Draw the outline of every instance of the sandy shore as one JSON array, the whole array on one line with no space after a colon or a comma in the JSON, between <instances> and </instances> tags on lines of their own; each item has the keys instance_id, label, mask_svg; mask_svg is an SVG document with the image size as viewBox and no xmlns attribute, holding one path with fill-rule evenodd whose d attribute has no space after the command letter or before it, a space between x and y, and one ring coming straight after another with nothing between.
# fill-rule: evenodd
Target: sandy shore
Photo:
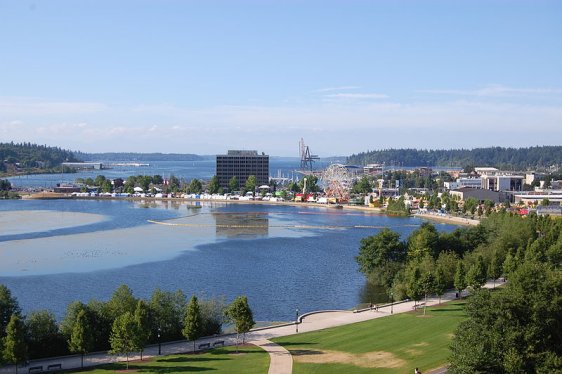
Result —
<instances>
[{"instance_id":1,"label":"sandy shore","mask_svg":"<svg viewBox=\"0 0 562 374\"><path fill-rule=\"evenodd\" d=\"M426 213L422 214L423 213L418 213L413 216L417 217L443 223L449 223L458 225L471 226L476 226L481 222L478 220L465 218L446 215L430 214Z\"/></svg>"}]
</instances>

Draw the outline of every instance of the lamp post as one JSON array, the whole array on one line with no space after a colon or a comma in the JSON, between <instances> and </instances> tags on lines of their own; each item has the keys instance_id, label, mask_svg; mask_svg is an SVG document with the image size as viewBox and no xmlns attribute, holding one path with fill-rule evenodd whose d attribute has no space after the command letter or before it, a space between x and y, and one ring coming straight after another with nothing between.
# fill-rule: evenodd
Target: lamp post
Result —
<instances>
[{"instance_id":1,"label":"lamp post","mask_svg":"<svg viewBox=\"0 0 562 374\"><path fill-rule=\"evenodd\" d=\"M393 314L393 300L394 302L393 296L393 292L390 293L391 299L391 314Z\"/></svg>"},{"instance_id":2,"label":"lamp post","mask_svg":"<svg viewBox=\"0 0 562 374\"><path fill-rule=\"evenodd\" d=\"M158 345L158 355L161 355L161 329L159 326L157 331Z\"/></svg>"},{"instance_id":3,"label":"lamp post","mask_svg":"<svg viewBox=\"0 0 562 374\"><path fill-rule=\"evenodd\" d=\"M296 333L298 333L298 326L299 322L298 320L299 314L299 310L297 307L296 312L296 318L295 323L296 329Z\"/></svg>"}]
</instances>

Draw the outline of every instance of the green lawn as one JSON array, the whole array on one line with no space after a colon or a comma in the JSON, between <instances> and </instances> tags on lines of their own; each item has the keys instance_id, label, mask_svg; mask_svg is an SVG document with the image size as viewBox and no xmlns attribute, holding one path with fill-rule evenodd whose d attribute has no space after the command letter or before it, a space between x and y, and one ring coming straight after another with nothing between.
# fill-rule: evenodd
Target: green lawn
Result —
<instances>
[{"instance_id":1,"label":"green lawn","mask_svg":"<svg viewBox=\"0 0 562 374\"><path fill-rule=\"evenodd\" d=\"M307 333L274 339L274 341L292 352L294 360L293 373L400 373L411 372L418 366L423 373L446 364L449 353L448 347L455 327L464 319L463 302L454 302L427 309L427 316L423 317L423 311L401 314L360 323Z\"/></svg>"},{"instance_id":2,"label":"green lawn","mask_svg":"<svg viewBox=\"0 0 562 374\"><path fill-rule=\"evenodd\" d=\"M129 362L129 371L133 373L178 373L211 371L214 373L237 373L260 374L267 373L269 366L269 355L259 347L247 345L239 348L239 353L236 354L236 347L229 347L214 349L203 354L191 354L164 356L149 360ZM122 373L126 368L125 363L112 364L104 365L94 368L76 372L91 374L105 374L114 373L118 371Z\"/></svg>"}]
</instances>

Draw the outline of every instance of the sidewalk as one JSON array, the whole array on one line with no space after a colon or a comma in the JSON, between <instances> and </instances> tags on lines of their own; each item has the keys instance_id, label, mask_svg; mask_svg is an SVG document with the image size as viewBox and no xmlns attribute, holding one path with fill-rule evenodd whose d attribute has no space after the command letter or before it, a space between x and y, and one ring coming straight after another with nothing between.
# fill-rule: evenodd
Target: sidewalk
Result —
<instances>
[{"instance_id":1,"label":"sidewalk","mask_svg":"<svg viewBox=\"0 0 562 374\"><path fill-rule=\"evenodd\" d=\"M312 331L385 317L395 314L413 311L414 301L406 302L400 302L379 307L377 311L368 309L355 312L351 311L322 311L307 313L299 317L298 333ZM246 342L267 347L271 357L270 374L290 373L288 367L292 368L292 357L284 353L273 345L267 345L269 339L297 334L295 323L254 330L246 335ZM28 367L18 368L18 372L23 374L28 373L29 367L42 366L45 370L51 364L61 364L63 369L69 369L80 368L80 355L49 359L32 361ZM111 355L104 353L95 353L84 356L84 368L112 362L125 361L125 356ZM186 340L161 344L161 355L166 355L193 352L193 343ZM208 343L212 346L214 342L221 340L227 345L236 345L236 334L231 334L197 340L196 345ZM158 346L154 345L146 348L143 354L143 359L158 356ZM0 374L15 373L15 369L13 365L0 367ZM442 303L455 299L455 291L449 291L441 299ZM437 305L439 301L437 297L427 298L427 306ZM140 360L140 354L131 354L128 360ZM483 287L488 288L493 288L493 282L489 282ZM271 371L271 365L279 366L279 370ZM496 280L496 287L504 283ZM466 290L461 296L467 296ZM290 365L286 360L290 360Z\"/></svg>"}]
</instances>

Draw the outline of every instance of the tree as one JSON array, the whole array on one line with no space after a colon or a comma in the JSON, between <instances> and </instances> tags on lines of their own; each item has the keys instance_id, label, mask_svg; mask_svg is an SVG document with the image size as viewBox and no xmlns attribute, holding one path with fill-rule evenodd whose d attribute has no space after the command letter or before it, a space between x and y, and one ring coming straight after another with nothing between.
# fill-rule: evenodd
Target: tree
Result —
<instances>
[{"instance_id":1,"label":"tree","mask_svg":"<svg viewBox=\"0 0 562 374\"><path fill-rule=\"evenodd\" d=\"M138 326L133 315L129 312L125 312L125 313L116 318L112 326L112 331L110 337L111 353L116 354L126 354L127 370L129 366L128 358L130 353L139 348L137 344L139 340L137 336Z\"/></svg>"},{"instance_id":2,"label":"tree","mask_svg":"<svg viewBox=\"0 0 562 374\"><path fill-rule=\"evenodd\" d=\"M420 269L417 265L413 265L415 266L409 268L407 272L406 279L406 289L407 295L417 303L421 298L423 294L423 288L421 282L421 274Z\"/></svg>"},{"instance_id":3,"label":"tree","mask_svg":"<svg viewBox=\"0 0 562 374\"><path fill-rule=\"evenodd\" d=\"M485 284L487 279L487 273L483 258L481 255L479 255L475 264L472 265L468 272L466 276L466 283L474 289L479 288Z\"/></svg>"},{"instance_id":4,"label":"tree","mask_svg":"<svg viewBox=\"0 0 562 374\"><path fill-rule=\"evenodd\" d=\"M209 336L222 333L222 328L225 319L224 314L226 307L226 302L224 296L221 297L208 299L198 299L198 303L201 311L202 323L201 336Z\"/></svg>"},{"instance_id":5,"label":"tree","mask_svg":"<svg viewBox=\"0 0 562 374\"><path fill-rule=\"evenodd\" d=\"M250 175L246 180L244 188L245 192L252 192L252 194L254 194L257 186L257 179L255 175Z\"/></svg>"},{"instance_id":6,"label":"tree","mask_svg":"<svg viewBox=\"0 0 562 374\"><path fill-rule=\"evenodd\" d=\"M362 239L360 244L359 255L355 258L360 267L360 271L367 275L372 272L383 266L385 262L391 261L396 262L404 262L406 255L406 246L400 239L400 235L388 228L383 228L378 234Z\"/></svg>"},{"instance_id":7,"label":"tree","mask_svg":"<svg viewBox=\"0 0 562 374\"><path fill-rule=\"evenodd\" d=\"M136 325L135 342L135 346L139 349L141 361L142 361L144 348L147 344L149 340L150 336L150 311L148 306L144 300L139 300L133 316Z\"/></svg>"},{"instance_id":8,"label":"tree","mask_svg":"<svg viewBox=\"0 0 562 374\"><path fill-rule=\"evenodd\" d=\"M424 315L426 314L427 300L428 293L429 294L431 294L435 292L435 276L430 272L425 272L421 277L420 281L420 285L421 289L423 292L425 300L424 303Z\"/></svg>"},{"instance_id":9,"label":"tree","mask_svg":"<svg viewBox=\"0 0 562 374\"><path fill-rule=\"evenodd\" d=\"M239 334L243 333L243 344L245 340L245 334L250 331L255 324L252 312L248 304L247 296L238 296L227 308L225 312L225 317L230 321L234 323L237 335L236 343L238 347Z\"/></svg>"},{"instance_id":10,"label":"tree","mask_svg":"<svg viewBox=\"0 0 562 374\"><path fill-rule=\"evenodd\" d=\"M115 290L107 304L112 319L114 320L119 316L127 312L132 314L135 310L137 305L138 300L134 297L131 289L126 285L122 284Z\"/></svg>"},{"instance_id":11,"label":"tree","mask_svg":"<svg viewBox=\"0 0 562 374\"><path fill-rule=\"evenodd\" d=\"M353 186L352 191L356 193L360 193L364 194L367 193L372 192L372 187L370 183L369 178L365 175L364 174Z\"/></svg>"},{"instance_id":12,"label":"tree","mask_svg":"<svg viewBox=\"0 0 562 374\"><path fill-rule=\"evenodd\" d=\"M180 182L178 178L173 175L171 175L168 181L168 188L173 192L177 192L180 186Z\"/></svg>"},{"instance_id":13,"label":"tree","mask_svg":"<svg viewBox=\"0 0 562 374\"><path fill-rule=\"evenodd\" d=\"M239 188L239 182L237 177L235 176L233 176L229 181L228 185L229 191L231 193L238 190Z\"/></svg>"},{"instance_id":14,"label":"tree","mask_svg":"<svg viewBox=\"0 0 562 374\"><path fill-rule=\"evenodd\" d=\"M441 298L446 291L447 287L446 275L444 270L442 266L438 266L437 269L435 277L434 289L435 293L439 296L439 305L441 302Z\"/></svg>"},{"instance_id":15,"label":"tree","mask_svg":"<svg viewBox=\"0 0 562 374\"><path fill-rule=\"evenodd\" d=\"M155 331L160 327L161 335L163 340L174 340L181 339L183 336L181 332L182 328L182 322L185 314L184 310L187 302L185 296L181 291L170 292L157 289L153 292L149 304L152 319L151 323L152 327L151 331Z\"/></svg>"},{"instance_id":16,"label":"tree","mask_svg":"<svg viewBox=\"0 0 562 374\"><path fill-rule=\"evenodd\" d=\"M81 353L81 367L83 367L84 354L90 351L94 345L92 330L96 327L90 326L86 313L87 312L83 309L78 312L75 321L73 325L71 336L69 342L69 350L74 353Z\"/></svg>"},{"instance_id":17,"label":"tree","mask_svg":"<svg viewBox=\"0 0 562 374\"><path fill-rule=\"evenodd\" d=\"M489 266L488 271L488 276L492 278L494 282L494 289L496 280L497 279L501 276L502 272L502 266L503 262L500 253L496 250L494 253Z\"/></svg>"},{"instance_id":18,"label":"tree","mask_svg":"<svg viewBox=\"0 0 562 374\"><path fill-rule=\"evenodd\" d=\"M210 194L215 194L219 192L220 186L219 181L217 175L213 176L209 182L208 186L208 190Z\"/></svg>"},{"instance_id":19,"label":"tree","mask_svg":"<svg viewBox=\"0 0 562 374\"><path fill-rule=\"evenodd\" d=\"M437 258L439 251L439 235L434 225L425 221L419 228L412 233L408 239L408 258L413 259L420 259L430 254L433 258Z\"/></svg>"},{"instance_id":20,"label":"tree","mask_svg":"<svg viewBox=\"0 0 562 374\"><path fill-rule=\"evenodd\" d=\"M197 298L194 294L188 304L185 316L184 323L184 328L182 331L183 336L188 340L193 341L193 349L195 353L195 343L197 339L201 336L202 326L202 321L200 309Z\"/></svg>"},{"instance_id":21,"label":"tree","mask_svg":"<svg viewBox=\"0 0 562 374\"><path fill-rule=\"evenodd\" d=\"M189 185L188 190L191 193L196 194L200 194L203 190L202 184L201 183L198 179L194 178L195 179L192 179Z\"/></svg>"},{"instance_id":22,"label":"tree","mask_svg":"<svg viewBox=\"0 0 562 374\"><path fill-rule=\"evenodd\" d=\"M39 358L59 356L63 355L67 353L64 336L60 333L55 316L50 312L46 310L32 312L26 316L25 323L25 329L27 334L28 348L29 354L31 358Z\"/></svg>"},{"instance_id":23,"label":"tree","mask_svg":"<svg viewBox=\"0 0 562 374\"><path fill-rule=\"evenodd\" d=\"M454 285L457 290L458 290L459 296L461 296L463 291L467 286L465 269L462 260L457 261L457 266L456 271L454 277Z\"/></svg>"},{"instance_id":24,"label":"tree","mask_svg":"<svg viewBox=\"0 0 562 374\"><path fill-rule=\"evenodd\" d=\"M299 193L305 190L305 179L306 181L306 191L304 192L309 193L316 192L319 190L318 183L318 177L313 175L307 175L301 179L298 184L299 189Z\"/></svg>"},{"instance_id":25,"label":"tree","mask_svg":"<svg viewBox=\"0 0 562 374\"><path fill-rule=\"evenodd\" d=\"M6 335L4 341L3 357L9 362L15 364L17 374L17 364L27 359L27 347L25 341L24 325L18 314L12 314L12 315L6 328Z\"/></svg>"},{"instance_id":26,"label":"tree","mask_svg":"<svg viewBox=\"0 0 562 374\"><path fill-rule=\"evenodd\" d=\"M1 343L1 338L5 336L7 326L11 319L11 315L16 315L21 318L21 310L18 303L16 298L12 296L11 291L4 285L0 283L0 341Z\"/></svg>"}]
</instances>

